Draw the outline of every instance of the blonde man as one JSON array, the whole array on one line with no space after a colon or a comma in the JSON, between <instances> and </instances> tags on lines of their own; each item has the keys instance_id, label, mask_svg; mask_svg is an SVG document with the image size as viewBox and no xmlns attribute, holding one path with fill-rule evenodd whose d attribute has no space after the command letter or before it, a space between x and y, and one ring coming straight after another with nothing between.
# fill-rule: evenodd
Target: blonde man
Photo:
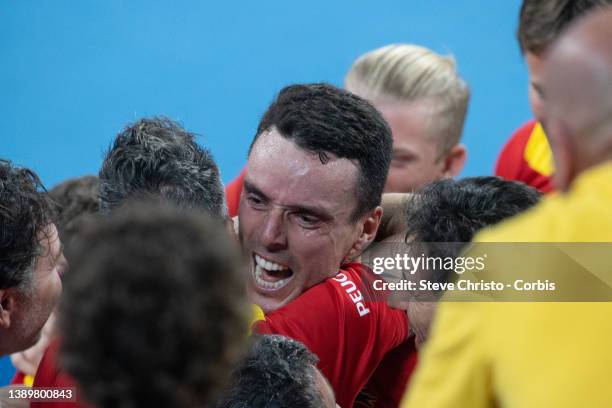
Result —
<instances>
[{"instance_id":1,"label":"blonde man","mask_svg":"<svg viewBox=\"0 0 612 408\"><path fill-rule=\"evenodd\" d=\"M384 192L409 192L438 179L457 176L463 168L466 158L466 149L460 142L469 99L468 84L458 75L454 58L439 55L426 48L409 44L395 44L380 48L365 54L356 60L346 76L345 87L350 91L372 102L390 125L393 135L393 159Z\"/></svg>"}]
</instances>

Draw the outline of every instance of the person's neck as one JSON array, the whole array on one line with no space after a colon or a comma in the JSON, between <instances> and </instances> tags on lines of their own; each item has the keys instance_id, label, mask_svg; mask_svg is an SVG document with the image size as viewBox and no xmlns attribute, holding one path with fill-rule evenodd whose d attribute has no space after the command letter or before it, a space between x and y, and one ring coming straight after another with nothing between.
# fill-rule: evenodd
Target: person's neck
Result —
<instances>
[{"instance_id":1,"label":"person's neck","mask_svg":"<svg viewBox=\"0 0 612 408\"><path fill-rule=\"evenodd\" d=\"M612 164L612 151L608 150L602 150L601 154L593 155L587 160L583 160L577 163L573 176L565 189L559 186L559 189L566 192L572 189L577 179L582 175L597 167L608 163Z\"/></svg>"},{"instance_id":2,"label":"person's neck","mask_svg":"<svg viewBox=\"0 0 612 408\"><path fill-rule=\"evenodd\" d=\"M612 163L612 142L607 146L603 146L599 149L592 151L589 158L581 161L576 173L578 177L578 175L588 171L593 168L597 167L606 163Z\"/></svg>"}]
</instances>

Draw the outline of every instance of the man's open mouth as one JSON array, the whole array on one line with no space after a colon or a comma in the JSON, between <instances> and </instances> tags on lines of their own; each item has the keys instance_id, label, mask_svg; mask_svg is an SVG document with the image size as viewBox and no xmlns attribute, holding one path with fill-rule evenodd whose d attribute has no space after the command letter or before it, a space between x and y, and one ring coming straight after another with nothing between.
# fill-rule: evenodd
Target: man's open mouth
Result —
<instances>
[{"instance_id":1,"label":"man's open mouth","mask_svg":"<svg viewBox=\"0 0 612 408\"><path fill-rule=\"evenodd\" d=\"M253 275L256 286L263 290L274 291L281 289L289 283L293 277L293 271L288 267L263 258L259 255L254 253L253 257L255 265Z\"/></svg>"}]
</instances>

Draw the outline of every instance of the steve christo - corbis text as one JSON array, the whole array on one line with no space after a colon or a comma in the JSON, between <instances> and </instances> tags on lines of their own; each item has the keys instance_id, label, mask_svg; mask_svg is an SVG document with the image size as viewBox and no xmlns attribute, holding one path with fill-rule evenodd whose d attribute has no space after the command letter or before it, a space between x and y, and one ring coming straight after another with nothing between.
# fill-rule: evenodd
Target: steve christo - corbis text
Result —
<instances>
[{"instance_id":1,"label":"steve christo - corbis text","mask_svg":"<svg viewBox=\"0 0 612 408\"><path fill-rule=\"evenodd\" d=\"M547 280L526 281L522 279L518 279L510 283L506 283L497 281L488 281L482 280L476 281L465 279L461 279L455 282L436 282L424 279L417 281L402 280L395 282L386 282L382 279L378 279L373 282L373 288L378 291L501 291L505 290L528 291L552 291L556 290L556 284Z\"/></svg>"},{"instance_id":2,"label":"steve christo - corbis text","mask_svg":"<svg viewBox=\"0 0 612 408\"><path fill-rule=\"evenodd\" d=\"M398 281L388 282L382 279L378 279L373 282L373 288L378 291L502 291L506 290L523 291L556 291L556 283L548 280L539 280L530 281L523 279L517 279L507 282L491 280L461 279L454 282L442 282L426 279L414 280L402 279ZM430 257L423 254L415 257L404 254L397 254L392 257L373 257L373 272L378 275L382 274L386 271L400 271L403 276L414 275L419 271L426 275L428 271L440 271L453 272L459 275L472 271L476 272L485 270L486 254L478 257Z\"/></svg>"}]
</instances>

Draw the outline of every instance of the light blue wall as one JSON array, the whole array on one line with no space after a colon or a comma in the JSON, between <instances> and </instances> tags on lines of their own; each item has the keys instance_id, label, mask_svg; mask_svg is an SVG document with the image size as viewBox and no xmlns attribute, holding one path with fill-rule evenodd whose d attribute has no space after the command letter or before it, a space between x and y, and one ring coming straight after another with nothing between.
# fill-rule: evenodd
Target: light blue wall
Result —
<instances>
[{"instance_id":1,"label":"light blue wall","mask_svg":"<svg viewBox=\"0 0 612 408\"><path fill-rule=\"evenodd\" d=\"M472 98L464 139L470 153L464 175L491 174L496 155L507 135L530 116L526 93L526 73L514 36L520 1L446 0L384 0L372 1L342 0L213 2L209 1L79 0L3 0L0 9L0 156L36 170L49 187L68 177L97 172L103 150L126 123L147 115L164 114L181 121L186 128L202 135L201 142L212 150L227 182L237 174L245 162L246 151L259 118L280 87L295 82L327 81L342 86L344 74L356 56L377 47L396 42L413 42L456 56L461 72L472 88Z\"/></svg>"},{"instance_id":2,"label":"light blue wall","mask_svg":"<svg viewBox=\"0 0 612 408\"><path fill-rule=\"evenodd\" d=\"M464 175L490 174L496 154L509 133L529 116L526 93L526 73L514 37L519 0L487 2L480 0L323 1L293 2L282 1L238 2L111 0L49 1L7 0L0 3L0 156L35 169L49 186L69 177L98 172L102 152L124 124L146 115L164 114L181 121L185 127L202 135L201 142L211 148L228 182L243 166L247 147L259 118L277 91L284 85L294 82L327 81L341 86L345 72L357 55L392 42L415 42L456 56L460 70L471 86L473 95L464 138L471 152Z\"/></svg>"}]
</instances>

